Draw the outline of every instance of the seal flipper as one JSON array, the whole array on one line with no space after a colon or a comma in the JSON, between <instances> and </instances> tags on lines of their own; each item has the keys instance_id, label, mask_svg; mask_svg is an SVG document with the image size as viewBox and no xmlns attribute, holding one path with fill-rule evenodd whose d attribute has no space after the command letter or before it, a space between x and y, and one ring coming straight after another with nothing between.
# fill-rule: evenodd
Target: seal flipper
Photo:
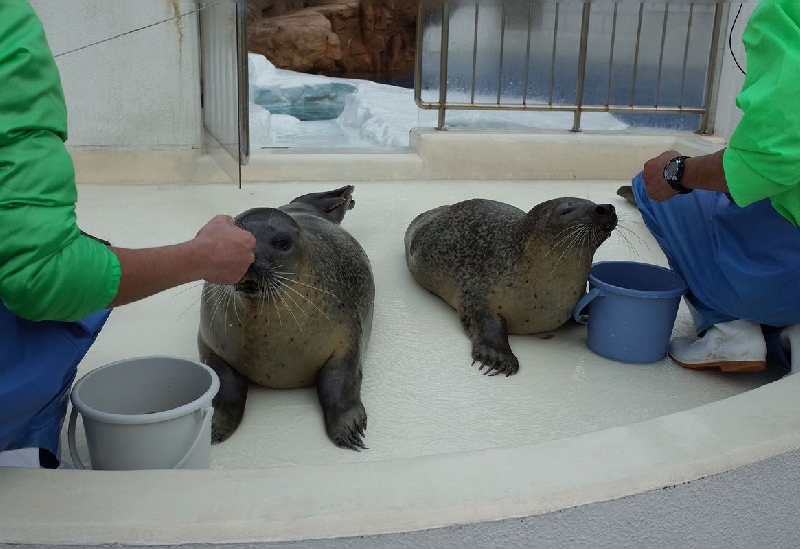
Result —
<instances>
[{"instance_id":1,"label":"seal flipper","mask_svg":"<svg viewBox=\"0 0 800 549\"><path fill-rule=\"evenodd\" d=\"M200 360L214 370L220 381L220 388L212 403L214 414L212 419L211 434L212 444L220 443L228 439L238 427L243 417L248 392L249 382L245 377L237 372L223 359L216 354L198 338L198 345L200 353Z\"/></svg>"},{"instance_id":2,"label":"seal flipper","mask_svg":"<svg viewBox=\"0 0 800 549\"><path fill-rule=\"evenodd\" d=\"M500 316L487 311L469 310L459 308L459 318L472 343L472 351L473 365L476 361L481 364L479 371L483 371L486 366L485 375L491 375L504 374L508 376L516 374L519 369L519 364L518 360L511 350L508 340L508 334L505 320Z\"/></svg>"},{"instance_id":3,"label":"seal flipper","mask_svg":"<svg viewBox=\"0 0 800 549\"><path fill-rule=\"evenodd\" d=\"M628 185L629 186L622 186L617 190L616 194L625 199L629 203L635 206L637 205L637 201L633 192L632 186Z\"/></svg>"},{"instance_id":4,"label":"seal flipper","mask_svg":"<svg viewBox=\"0 0 800 549\"><path fill-rule=\"evenodd\" d=\"M291 201L290 204L302 203L311 206L320 215L335 223L339 224L342 220L346 212L354 207L355 203L352 197L354 186L349 185L335 190L317 193L312 193L300 196Z\"/></svg>"},{"instance_id":5,"label":"seal flipper","mask_svg":"<svg viewBox=\"0 0 800 549\"><path fill-rule=\"evenodd\" d=\"M318 373L317 384L317 392L324 414L326 430L329 437L337 446L354 450L367 449L362 440L367 426L367 415L360 397L362 375L358 347L354 344L351 348L333 355Z\"/></svg>"}]
</instances>

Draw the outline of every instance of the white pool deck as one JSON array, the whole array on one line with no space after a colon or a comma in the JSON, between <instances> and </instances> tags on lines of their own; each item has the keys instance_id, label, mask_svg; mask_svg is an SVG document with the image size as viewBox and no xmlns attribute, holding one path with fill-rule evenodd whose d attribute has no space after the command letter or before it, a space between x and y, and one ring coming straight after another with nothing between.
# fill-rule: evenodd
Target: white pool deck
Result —
<instances>
[{"instance_id":1,"label":"white pool deck","mask_svg":"<svg viewBox=\"0 0 800 549\"><path fill-rule=\"evenodd\" d=\"M546 159L561 170L555 181L541 150L524 159L503 156L537 142L503 135L489 147L472 137L456 137L452 168L410 151L389 155L262 154L255 157L241 190L215 176L204 184L155 184L155 172L147 165L139 181L80 185L78 212L81 228L125 248L160 245L188 239L215 213L235 214L254 206L280 206L298 195L354 183L356 205L342 225L361 242L371 261L376 283L375 315L370 346L365 358L362 396L369 418L365 452L338 449L326 438L315 390L279 391L251 388L243 424L230 440L212 448L212 470L107 472L0 469L0 543L44 544L195 544L279 542L398 533L532 516L657 489L732 470L800 447L800 375L779 379L781 371L737 375L684 370L667 359L648 365L620 364L597 356L585 346L585 327L572 324L541 336L511 336L510 343L522 366L517 376L485 377L470 365L470 347L453 310L413 282L404 264L403 235L408 223L425 209L474 197L498 199L526 210L545 199L572 195L616 206L621 225L596 253L595 260L634 260L666 265L664 257L635 209L614 194L627 180L618 174L676 143L663 136L641 138L637 149L628 138L606 138L569 157ZM163 354L196 358L199 285L187 285L116 310L80 367L79 374L124 357ZM689 315L682 304L674 333L691 334ZM103 168L83 177L81 167L93 161L90 154L76 157L81 181L101 177ZM492 179L475 175L493 168L499 177ZM525 168L539 155L540 169ZM442 178L449 168L458 177ZM607 162L610 149L618 163ZM78 448L87 456L83 439Z\"/></svg>"}]
</instances>

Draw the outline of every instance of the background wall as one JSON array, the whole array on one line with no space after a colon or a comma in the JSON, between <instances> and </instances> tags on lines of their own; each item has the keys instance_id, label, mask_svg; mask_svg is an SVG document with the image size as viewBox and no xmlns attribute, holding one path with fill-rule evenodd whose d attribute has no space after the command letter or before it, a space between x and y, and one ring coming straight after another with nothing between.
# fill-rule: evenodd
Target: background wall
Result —
<instances>
[{"instance_id":1,"label":"background wall","mask_svg":"<svg viewBox=\"0 0 800 549\"><path fill-rule=\"evenodd\" d=\"M728 38L740 4L735 3L729 4L729 15L724 35L724 52L722 56L722 68L720 76L716 115L714 121L715 134L726 139L730 137L733 130L741 118L741 111L735 106L735 97L739 93L745 77L734 62L733 54L746 72L746 57L741 38L742 33L757 2L750 2L742 4L742 9L731 36L731 48L728 44Z\"/></svg>"},{"instance_id":2,"label":"background wall","mask_svg":"<svg viewBox=\"0 0 800 549\"><path fill-rule=\"evenodd\" d=\"M69 148L156 149L188 149L201 147L198 35L197 14L190 14L125 36L56 58L61 74L69 115ZM148 1L144 2L110 2L103 0L30 0L43 22L52 51L55 55L197 9L193 2Z\"/></svg>"},{"instance_id":3,"label":"background wall","mask_svg":"<svg viewBox=\"0 0 800 549\"><path fill-rule=\"evenodd\" d=\"M57 58L70 117L69 147L75 149L195 149L201 146L199 51L198 45L197 14L189 14L167 22ZM187 1L109 2L102 0L30 0L43 22L53 53L58 54L196 9L196 4ZM727 139L742 115L735 105L735 97L742 85L743 76L735 65L727 45L727 35L739 4L730 4L731 13L726 25L716 114L714 120L716 135ZM741 41L741 34L756 2L746 2L733 33L733 51L744 68L745 56Z\"/></svg>"}]
</instances>

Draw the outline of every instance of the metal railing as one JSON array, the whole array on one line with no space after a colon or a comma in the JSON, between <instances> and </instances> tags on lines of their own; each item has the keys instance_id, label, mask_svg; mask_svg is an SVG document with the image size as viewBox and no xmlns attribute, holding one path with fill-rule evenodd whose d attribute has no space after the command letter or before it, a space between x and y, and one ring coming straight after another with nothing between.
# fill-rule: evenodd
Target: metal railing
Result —
<instances>
[{"instance_id":1,"label":"metal railing","mask_svg":"<svg viewBox=\"0 0 800 549\"><path fill-rule=\"evenodd\" d=\"M415 78L415 101L420 108L438 110L438 128L444 130L447 110L528 111L574 112L572 131L581 131L581 113L607 112L628 115L691 115L698 133L712 133L712 108L718 82L717 64L723 44L721 34L725 4L707 2L661 3L524 0L507 0L473 3L419 0Z\"/></svg>"}]
</instances>

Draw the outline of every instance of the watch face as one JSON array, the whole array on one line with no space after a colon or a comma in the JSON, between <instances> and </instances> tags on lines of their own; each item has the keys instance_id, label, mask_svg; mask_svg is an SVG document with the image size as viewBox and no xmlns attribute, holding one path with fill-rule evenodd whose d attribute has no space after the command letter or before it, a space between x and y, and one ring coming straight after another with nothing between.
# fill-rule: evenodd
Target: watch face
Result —
<instances>
[{"instance_id":1,"label":"watch face","mask_svg":"<svg viewBox=\"0 0 800 549\"><path fill-rule=\"evenodd\" d=\"M673 160L669 162L666 166L664 170L664 175L665 179L671 180L675 180L677 176L678 172L679 164L678 162Z\"/></svg>"}]
</instances>

